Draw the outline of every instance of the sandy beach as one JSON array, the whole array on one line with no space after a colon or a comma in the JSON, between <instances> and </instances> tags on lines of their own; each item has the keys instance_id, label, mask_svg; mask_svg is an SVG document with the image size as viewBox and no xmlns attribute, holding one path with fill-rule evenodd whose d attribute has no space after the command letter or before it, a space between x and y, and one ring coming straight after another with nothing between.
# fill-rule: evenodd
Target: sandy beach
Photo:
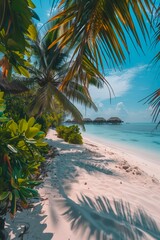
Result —
<instances>
[{"instance_id":1,"label":"sandy beach","mask_svg":"<svg viewBox=\"0 0 160 240\"><path fill-rule=\"evenodd\" d=\"M8 218L6 226L11 239L36 240L96 240L106 239L117 240L160 239L160 164L150 161L146 161L145 154L143 158L136 153L132 153L126 149L125 151L120 148L102 144L93 139L85 138L83 145L75 145L66 143L62 139L58 139L54 130L50 130L46 138L48 143L55 148L56 154L55 158L48 158L46 165L46 175L44 179L44 183L39 186L38 190L40 194L40 201L35 199L31 208L17 213L16 217L12 220Z\"/></svg>"}]
</instances>

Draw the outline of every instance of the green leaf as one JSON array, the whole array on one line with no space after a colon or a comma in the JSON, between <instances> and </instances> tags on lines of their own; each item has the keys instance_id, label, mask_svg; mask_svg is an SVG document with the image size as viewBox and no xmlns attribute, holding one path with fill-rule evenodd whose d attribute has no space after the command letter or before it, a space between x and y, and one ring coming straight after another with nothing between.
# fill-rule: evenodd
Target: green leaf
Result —
<instances>
[{"instance_id":1,"label":"green leaf","mask_svg":"<svg viewBox=\"0 0 160 240\"><path fill-rule=\"evenodd\" d=\"M36 12L33 10L31 10L32 14L33 14L32 17L39 21L40 21L40 19Z\"/></svg>"},{"instance_id":2,"label":"green leaf","mask_svg":"<svg viewBox=\"0 0 160 240\"><path fill-rule=\"evenodd\" d=\"M9 194L9 200L11 201L13 196L11 191Z\"/></svg>"},{"instance_id":3,"label":"green leaf","mask_svg":"<svg viewBox=\"0 0 160 240\"><path fill-rule=\"evenodd\" d=\"M34 117L31 117L28 121L28 127L32 127L34 125L35 121L36 121Z\"/></svg>"},{"instance_id":4,"label":"green leaf","mask_svg":"<svg viewBox=\"0 0 160 240\"><path fill-rule=\"evenodd\" d=\"M13 121L12 121L8 128L12 131L11 132L15 133L13 134L16 135L17 135L18 127L18 125Z\"/></svg>"},{"instance_id":5,"label":"green leaf","mask_svg":"<svg viewBox=\"0 0 160 240\"><path fill-rule=\"evenodd\" d=\"M25 70L27 69L21 66L17 66L17 70L19 70L21 74L28 78L30 77L30 75L28 71L29 70Z\"/></svg>"},{"instance_id":6,"label":"green leaf","mask_svg":"<svg viewBox=\"0 0 160 240\"><path fill-rule=\"evenodd\" d=\"M14 216L16 212L16 196L14 192L12 192L12 196L11 207L11 214Z\"/></svg>"},{"instance_id":7,"label":"green leaf","mask_svg":"<svg viewBox=\"0 0 160 240\"><path fill-rule=\"evenodd\" d=\"M33 9L34 8L36 7L32 0L27 0L28 2L29 7Z\"/></svg>"},{"instance_id":8,"label":"green leaf","mask_svg":"<svg viewBox=\"0 0 160 240\"><path fill-rule=\"evenodd\" d=\"M27 129L26 133L26 137L29 139L35 137L39 131L39 129L35 127L31 127Z\"/></svg>"},{"instance_id":9,"label":"green leaf","mask_svg":"<svg viewBox=\"0 0 160 240\"><path fill-rule=\"evenodd\" d=\"M26 120L25 119L21 119L19 122L19 129L20 133L26 132L26 131L28 128L28 124Z\"/></svg>"},{"instance_id":10,"label":"green leaf","mask_svg":"<svg viewBox=\"0 0 160 240\"><path fill-rule=\"evenodd\" d=\"M20 198L19 191L16 189L13 190L13 191L17 200L18 199Z\"/></svg>"},{"instance_id":11,"label":"green leaf","mask_svg":"<svg viewBox=\"0 0 160 240\"><path fill-rule=\"evenodd\" d=\"M11 192L2 192L4 193L0 194L0 201L2 201L8 197L10 193Z\"/></svg>"},{"instance_id":12,"label":"green leaf","mask_svg":"<svg viewBox=\"0 0 160 240\"><path fill-rule=\"evenodd\" d=\"M41 147L46 146L49 144L45 142L36 142L36 144L34 144L38 147Z\"/></svg>"},{"instance_id":13,"label":"green leaf","mask_svg":"<svg viewBox=\"0 0 160 240\"><path fill-rule=\"evenodd\" d=\"M0 99L3 99L4 95L4 92L0 91Z\"/></svg>"},{"instance_id":14,"label":"green leaf","mask_svg":"<svg viewBox=\"0 0 160 240\"><path fill-rule=\"evenodd\" d=\"M5 53L6 49L1 43L0 45L0 51L1 53Z\"/></svg>"},{"instance_id":15,"label":"green leaf","mask_svg":"<svg viewBox=\"0 0 160 240\"><path fill-rule=\"evenodd\" d=\"M37 38L37 31L34 25L32 24L30 24L28 30L28 36L29 36L31 40L36 40Z\"/></svg>"}]
</instances>

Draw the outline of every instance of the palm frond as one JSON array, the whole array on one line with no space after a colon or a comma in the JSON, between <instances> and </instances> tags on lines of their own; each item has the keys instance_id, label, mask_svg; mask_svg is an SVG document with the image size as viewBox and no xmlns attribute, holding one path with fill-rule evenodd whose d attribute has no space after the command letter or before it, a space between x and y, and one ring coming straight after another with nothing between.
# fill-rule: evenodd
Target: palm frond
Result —
<instances>
[{"instance_id":1,"label":"palm frond","mask_svg":"<svg viewBox=\"0 0 160 240\"><path fill-rule=\"evenodd\" d=\"M81 113L79 111L69 99L60 91L52 84L50 86L56 98L60 103L63 107L65 111L70 113L78 124L81 124L83 127L83 117Z\"/></svg>"},{"instance_id":2,"label":"palm frond","mask_svg":"<svg viewBox=\"0 0 160 240\"><path fill-rule=\"evenodd\" d=\"M82 86L81 85L74 82L70 82L67 87L66 87L64 92L65 96L74 102L76 101L76 102L81 104L85 106L86 107L92 108L96 111L97 111L97 107L96 106L92 100L88 91Z\"/></svg>"},{"instance_id":3,"label":"palm frond","mask_svg":"<svg viewBox=\"0 0 160 240\"><path fill-rule=\"evenodd\" d=\"M30 90L24 85L22 81L15 80L11 81L10 81L7 79L2 77L0 72L0 90L1 90L7 93L12 93L16 94L21 93L28 91Z\"/></svg>"},{"instance_id":4,"label":"palm frond","mask_svg":"<svg viewBox=\"0 0 160 240\"><path fill-rule=\"evenodd\" d=\"M157 47L158 50L158 46L160 43L160 21L159 23L160 15L160 7L158 7L155 12L153 22L155 24L155 28L156 30L153 37L154 39L153 43L152 44L153 47ZM151 62L156 65L157 63L158 65L159 63L158 68L160 71L160 50L154 57Z\"/></svg>"},{"instance_id":5,"label":"palm frond","mask_svg":"<svg viewBox=\"0 0 160 240\"><path fill-rule=\"evenodd\" d=\"M30 114L30 115L34 115L38 116L45 112L50 112L54 111L53 104L52 105L53 99L54 98L56 98L62 106L66 112L69 112L73 117L76 121L78 123L82 125L83 125L83 117L79 111L63 93L58 90L51 82L46 83L43 87L39 88L33 100L29 110Z\"/></svg>"},{"instance_id":6,"label":"palm frond","mask_svg":"<svg viewBox=\"0 0 160 240\"><path fill-rule=\"evenodd\" d=\"M151 6L153 6L152 0L148 0L144 1L140 0L135 1L119 0L95 0L91 1L87 0L74 1L76 0L68 1L61 0L60 3L60 12L49 20L54 21L58 19L58 24L49 30L54 33L58 27L61 29L61 34L57 40L52 42L49 48L53 47L56 43L61 48L67 47L74 49L72 57L71 66L70 70L66 75L63 82L63 86L68 83L77 71L80 76L82 73L83 61L87 62L88 68L85 70L93 69L95 76L98 76L103 82L108 83L97 69L100 65L102 69L106 63L103 63L102 57L104 55L108 65L118 66L125 62L125 53L129 52L126 39L127 34L135 45L142 49L142 47L136 25L137 23L145 39L149 37L148 30L146 26L146 18L151 23L148 12L147 11L151 12ZM137 22L133 21L134 17L136 18Z\"/></svg>"},{"instance_id":7,"label":"palm frond","mask_svg":"<svg viewBox=\"0 0 160 240\"><path fill-rule=\"evenodd\" d=\"M158 89L151 94L141 100L142 102L143 100L145 105L146 103L150 105L152 109L152 115L151 113L153 121L154 122L156 122L158 119L158 126L160 123L160 119L159 121L158 118L160 115L160 88Z\"/></svg>"}]
</instances>

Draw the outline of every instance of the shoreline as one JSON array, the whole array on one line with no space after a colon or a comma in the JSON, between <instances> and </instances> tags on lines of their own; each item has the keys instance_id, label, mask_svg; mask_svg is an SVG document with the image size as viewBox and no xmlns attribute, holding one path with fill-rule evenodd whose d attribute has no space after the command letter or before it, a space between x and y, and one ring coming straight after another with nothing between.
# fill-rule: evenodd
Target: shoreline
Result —
<instances>
[{"instance_id":1,"label":"shoreline","mask_svg":"<svg viewBox=\"0 0 160 240\"><path fill-rule=\"evenodd\" d=\"M19 212L14 220L7 220L8 226L12 226L12 232L10 229L10 240L18 239L18 233L23 231L24 224L20 226L19 222L29 222L30 227L24 235L24 240L89 240L114 239L132 240L150 240L159 239L160 233L160 215L159 217L160 208L159 204L160 200L160 183L153 175L149 175L139 165L135 165L135 156L129 153L120 151L112 147L102 145L98 142L94 142L90 139L84 138L84 145L79 145L69 144L58 138L54 130L49 130L46 138L48 143L58 152L54 158L49 158L46 163L46 176L42 185L37 188L41 197L39 203L34 203L33 209L27 209L22 212ZM16 229L18 225L20 230Z\"/></svg>"},{"instance_id":2,"label":"shoreline","mask_svg":"<svg viewBox=\"0 0 160 240\"><path fill-rule=\"evenodd\" d=\"M158 152L150 151L150 150L139 147L139 148L135 146L130 146L132 145L126 144L126 145L117 141L108 140L104 139L100 139L99 137L96 137L91 134L85 133L82 134L84 140L87 141L91 142L100 146L101 147L102 145L104 149L105 148L113 149L113 151L117 151L121 153L124 153L128 155L134 156L135 159L134 160L133 164L139 165L140 167L150 175L152 176L155 175L155 176L160 182L160 155L158 155ZM129 158L128 160L132 165L132 163Z\"/></svg>"}]
</instances>

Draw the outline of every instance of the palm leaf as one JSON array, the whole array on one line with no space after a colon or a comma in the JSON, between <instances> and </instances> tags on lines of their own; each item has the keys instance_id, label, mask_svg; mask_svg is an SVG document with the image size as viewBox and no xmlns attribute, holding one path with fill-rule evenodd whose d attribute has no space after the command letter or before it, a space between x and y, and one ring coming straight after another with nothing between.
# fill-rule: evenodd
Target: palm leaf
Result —
<instances>
[{"instance_id":1,"label":"palm leaf","mask_svg":"<svg viewBox=\"0 0 160 240\"><path fill-rule=\"evenodd\" d=\"M7 79L2 77L0 72L0 90L1 90L7 93L15 93L13 94L22 93L28 91L30 90L24 85L22 81L15 80L11 81L10 81Z\"/></svg>"},{"instance_id":2,"label":"palm leaf","mask_svg":"<svg viewBox=\"0 0 160 240\"><path fill-rule=\"evenodd\" d=\"M70 113L76 121L78 123L82 125L83 125L83 121L82 120L83 118L81 114L75 106L69 101L65 95L61 92L50 82L38 89L36 94L29 109L30 115L34 115L38 116L45 112L50 112L54 111L53 104L52 105L53 99L54 98L56 98L63 107L65 110L65 111Z\"/></svg>"},{"instance_id":3,"label":"palm leaf","mask_svg":"<svg viewBox=\"0 0 160 240\"><path fill-rule=\"evenodd\" d=\"M155 24L156 30L154 36L153 35L154 40L152 44L153 47L157 47L157 48L158 50L158 45L160 42L160 25L159 21L160 15L160 7L158 7L155 12L154 15L155 16L153 22ZM159 64L158 67L159 70L160 68L160 51L159 51L152 60L152 63L155 64Z\"/></svg>"},{"instance_id":4,"label":"palm leaf","mask_svg":"<svg viewBox=\"0 0 160 240\"><path fill-rule=\"evenodd\" d=\"M87 107L92 108L96 111L97 111L97 107L96 106L93 102L90 96L88 91L86 92L87 89L83 89L85 88L83 87L79 84L72 82L70 82L67 87L64 92L65 96L74 102L75 100L78 104L79 103Z\"/></svg>"},{"instance_id":5,"label":"palm leaf","mask_svg":"<svg viewBox=\"0 0 160 240\"><path fill-rule=\"evenodd\" d=\"M151 94L141 100L141 101L145 101L144 104L146 104L146 103L150 105L152 108L152 115L151 113L152 117L154 123L155 122L157 121L159 116L160 116L160 89L158 89ZM158 126L160 123L160 121L158 121Z\"/></svg>"},{"instance_id":6,"label":"palm leaf","mask_svg":"<svg viewBox=\"0 0 160 240\"><path fill-rule=\"evenodd\" d=\"M96 68L100 66L103 68L105 63L109 65L117 66L125 62L125 53L129 52L126 39L127 34L130 37L135 47L137 46L142 49L142 47L136 25L138 23L140 29L144 37L144 40L149 37L148 30L146 26L146 18L151 24L147 11L151 12L151 6L153 6L152 0L148 0L144 1L140 0L135 1L117 0L107 0L105 1L101 0L85 1L87 0L74 1L76 0L66 1L61 0L60 3L60 12L49 20L54 21L58 19L58 24L49 30L54 32L57 28L61 28L61 34L57 40L51 43L50 48L58 44L60 48L69 47L70 49L74 48L75 50L72 56L71 67L64 78L62 85L62 87L68 83L75 74L82 75L83 61L87 61L87 67L86 72L93 68L92 75L94 71L96 77L98 76L103 82L108 83ZM102 56L105 56L106 63L102 62ZM134 16L137 20L136 24L133 20ZM86 78L84 80L85 83Z\"/></svg>"}]
</instances>

